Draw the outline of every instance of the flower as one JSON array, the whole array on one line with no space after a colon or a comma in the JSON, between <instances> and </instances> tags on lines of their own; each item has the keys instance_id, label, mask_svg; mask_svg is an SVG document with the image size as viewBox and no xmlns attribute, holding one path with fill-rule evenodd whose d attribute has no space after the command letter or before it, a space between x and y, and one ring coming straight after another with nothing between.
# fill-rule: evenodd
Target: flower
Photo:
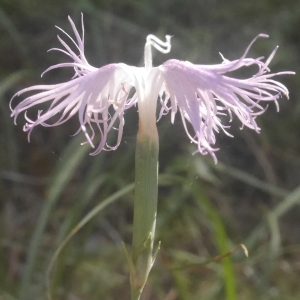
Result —
<instances>
[{"instance_id":1,"label":"flower","mask_svg":"<svg viewBox=\"0 0 300 300\"><path fill-rule=\"evenodd\" d=\"M58 36L63 49L57 48L49 49L62 52L71 58L71 62L57 64L49 68L42 74L55 68L73 67L75 74L70 81L53 85L36 85L19 91L12 99L27 92L38 91L35 95L29 96L12 109L12 115L15 121L20 112L25 112L25 118L27 122L24 126L24 131L28 131L28 140L34 127L40 125L48 127L61 125L77 113L80 125L79 131L83 131L88 142L95 149L91 154L98 154L102 149L111 150L117 149L121 141L124 122L124 110L138 104L140 124L146 126L155 116L158 99L162 105L158 119L170 111L172 124L179 109L184 127L191 142L197 144L197 151L204 155L209 153L217 162L214 152L219 149L213 147L216 141L215 134L221 130L231 137L227 130L229 125L223 125L219 116L228 114L230 121L235 114L240 120L243 126L247 126L257 132L261 131L256 122L256 117L266 110L263 106L264 102L274 101L278 110L278 100L283 93L288 99L288 90L284 85L272 78L278 75L295 74L288 71L275 73L271 73L268 67L278 48L277 46L267 60L263 62L263 57L255 58L246 58L249 50L253 43L260 37L267 38L267 34L259 34L250 44L240 59L230 61L221 56L224 62L214 65L197 65L189 62L172 59L157 67L152 66L151 46L166 54L171 49L170 36L166 36L166 42L161 41L153 35L148 35L145 47L145 67L135 67L120 63L110 64L100 68L95 68L87 62L84 52L84 27L82 18L82 35L81 38L71 18L69 17L76 41L64 31L57 27L61 31L69 38L76 48L76 53ZM240 79L229 77L227 73L256 64L258 72L250 78ZM37 118L33 120L28 117L26 113L29 108L43 103L50 103L49 108L45 111L39 109ZM115 146L107 146L107 135L113 127L117 125L118 135ZM100 132L100 144L95 148L93 141L96 129Z\"/></svg>"}]
</instances>

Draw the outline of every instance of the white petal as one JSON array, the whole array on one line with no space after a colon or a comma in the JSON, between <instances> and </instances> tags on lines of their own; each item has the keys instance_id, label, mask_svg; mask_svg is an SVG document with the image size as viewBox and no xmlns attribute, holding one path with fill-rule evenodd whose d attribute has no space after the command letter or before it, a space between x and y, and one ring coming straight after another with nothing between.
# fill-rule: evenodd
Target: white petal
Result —
<instances>
[{"instance_id":1,"label":"white petal","mask_svg":"<svg viewBox=\"0 0 300 300\"><path fill-rule=\"evenodd\" d=\"M100 144L92 154L97 154L103 149L114 149L119 145L121 138L124 123L123 116L124 110L129 107L126 106L130 89L132 88L130 76L124 70L121 64L112 64L101 68L96 71L64 83L47 86L43 85L39 86L35 86L22 90L15 95L18 96L31 91L44 90L34 95L27 97L12 110L12 116L16 118L21 112L26 111L30 108L39 104L50 103L48 110L46 112L40 111L36 120L31 120L27 117L28 122L25 126L24 130L29 131L29 135L35 126L39 125L48 126L57 126L65 122L77 113L81 129L84 133L89 143L94 147L92 141L94 134L94 124L101 133L101 137ZM111 147L106 145L107 134L118 119L119 123L119 133L116 146ZM59 116L58 120L49 123L54 116ZM92 137L88 132L91 128ZM112 117L109 113L113 113Z\"/></svg>"},{"instance_id":2,"label":"white petal","mask_svg":"<svg viewBox=\"0 0 300 300\"><path fill-rule=\"evenodd\" d=\"M213 148L215 141L215 133L220 127L227 135L226 127L220 121L217 115L224 115L226 111L231 121L232 112L239 118L242 124L258 132L260 129L257 125L255 120L257 115L261 114L266 110L261 105L262 102L273 101L278 108L277 101L281 93L288 97L288 90L283 84L270 78L279 75L295 74L292 72L285 72L266 74L269 70L268 66L277 49L277 47L272 53L265 63L261 61L261 57L257 59L245 58L250 47L256 39L254 39L249 46L241 58L232 62L225 60L222 64L209 66L195 65L189 62L185 62L176 60L169 60L159 67L162 72L165 82L164 101L162 91L160 94L161 101L163 105L160 116L169 110L172 111L171 120L173 120L178 107L181 113L184 126L188 135L192 142L198 144L198 151L203 154L210 153L216 161L214 153L217 149ZM259 65L258 72L253 77L246 79L238 79L225 76L225 73L253 64ZM186 120L191 123L194 133L190 133ZM171 108L167 107L170 100ZM266 37L264 34L259 36Z\"/></svg>"}]
</instances>

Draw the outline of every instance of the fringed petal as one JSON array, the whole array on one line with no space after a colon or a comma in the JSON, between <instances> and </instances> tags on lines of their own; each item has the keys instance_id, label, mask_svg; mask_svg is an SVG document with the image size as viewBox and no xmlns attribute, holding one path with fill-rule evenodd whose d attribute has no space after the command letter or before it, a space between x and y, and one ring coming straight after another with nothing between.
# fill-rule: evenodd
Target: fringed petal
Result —
<instances>
[{"instance_id":1,"label":"fringed petal","mask_svg":"<svg viewBox=\"0 0 300 300\"><path fill-rule=\"evenodd\" d=\"M162 106L160 117L171 109L171 120L173 120L178 107L181 114L184 127L188 135L192 142L198 144L198 152L205 154L210 153L216 162L217 162L214 152L219 149L213 148L216 140L215 135L219 128L229 135L226 130L229 126L224 126L217 116L227 114L232 119L232 112L241 120L242 126L246 126L258 132L261 131L256 122L256 117L264 112L265 108L261 104L265 102L273 101L278 109L278 100L283 93L288 99L288 90L284 85L272 78L278 75L294 74L294 72L283 72L266 74L269 70L268 66L275 54L278 47L273 51L264 64L261 57L256 59L245 58L251 46L258 37L268 37L262 34L256 37L250 44L241 58L231 62L224 59L223 63L218 65L195 65L189 62L185 62L176 60L169 60L160 67L165 81L164 90L159 93ZM225 73L233 71L245 66L249 66L254 64L258 66L258 71L253 77L246 79L237 79L226 76ZM191 123L194 133L190 133L187 125L186 120Z\"/></svg>"},{"instance_id":2,"label":"fringed petal","mask_svg":"<svg viewBox=\"0 0 300 300\"><path fill-rule=\"evenodd\" d=\"M112 64L101 68L96 71L64 83L46 86L44 85L27 88L22 90L15 95L11 101L17 96L33 91L42 91L25 99L12 109L12 117L16 118L20 113L25 112L27 122L24 127L24 131L28 131L29 139L33 128L39 125L47 127L58 126L65 122L78 113L78 116L81 130L85 135L87 140L91 146L96 148L91 154L95 155L103 149L110 150L114 149L119 145L121 140L124 122L123 116L124 110L133 105L132 100L128 100L128 96L132 87L130 77L124 70L121 64ZM31 107L47 103L51 103L46 111L39 110L37 118L34 120L28 118L26 113ZM106 144L107 137L108 133L117 122L118 136L116 146L110 146ZM95 127L101 132L101 137L99 145L95 147L93 141ZM52 118L56 119L51 124Z\"/></svg>"}]
</instances>

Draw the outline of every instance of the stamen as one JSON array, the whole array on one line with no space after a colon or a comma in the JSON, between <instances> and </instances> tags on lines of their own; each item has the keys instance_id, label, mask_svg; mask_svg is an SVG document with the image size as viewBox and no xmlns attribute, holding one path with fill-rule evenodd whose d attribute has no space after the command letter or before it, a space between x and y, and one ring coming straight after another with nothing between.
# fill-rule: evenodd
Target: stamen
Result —
<instances>
[{"instance_id":1,"label":"stamen","mask_svg":"<svg viewBox=\"0 0 300 300\"><path fill-rule=\"evenodd\" d=\"M145 68L148 69L152 68L152 55L151 46L155 47L157 50L165 54L170 52L171 48L171 43L170 41L172 36L168 35L164 36L166 37L166 42L164 42L155 36L155 35L149 34L146 39L145 50L144 56Z\"/></svg>"},{"instance_id":2,"label":"stamen","mask_svg":"<svg viewBox=\"0 0 300 300\"><path fill-rule=\"evenodd\" d=\"M166 42L164 42L156 37L156 36L151 34L147 36L146 41L146 45L148 44L154 47L158 50L163 53L169 53L171 49L171 45L170 41L172 36L168 35L164 36L166 37ZM162 48L165 47L166 49Z\"/></svg>"}]
</instances>

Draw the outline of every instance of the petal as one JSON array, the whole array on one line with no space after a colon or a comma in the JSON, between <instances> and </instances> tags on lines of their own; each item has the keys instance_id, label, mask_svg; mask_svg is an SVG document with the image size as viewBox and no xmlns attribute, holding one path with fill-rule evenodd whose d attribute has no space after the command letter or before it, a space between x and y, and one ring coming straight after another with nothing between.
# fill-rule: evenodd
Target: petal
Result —
<instances>
[{"instance_id":1,"label":"petal","mask_svg":"<svg viewBox=\"0 0 300 300\"><path fill-rule=\"evenodd\" d=\"M12 110L12 116L16 119L20 113L26 111L30 108L39 104L50 103L48 110L44 112L40 110L36 120L31 120L26 116L27 123L23 129L29 132L28 137L35 126L40 125L48 127L53 126L57 126L65 122L78 113L78 117L81 129L84 133L88 142L94 147L92 140L94 136L94 128L98 129L101 134L101 138L100 143L92 154L97 154L103 149L114 149L120 144L124 122L123 117L124 110L133 105L132 100L129 106L128 96L132 87L130 76L124 70L121 64L112 64L103 67L94 72L88 74L61 84L53 85L43 85L30 87L22 90L13 97L18 96L31 91L43 90L34 95L27 97ZM116 146L110 146L106 145L107 135L110 130L118 121L118 134ZM58 116L53 123L49 123L51 118ZM91 136L88 132L89 128L92 133Z\"/></svg>"},{"instance_id":2,"label":"petal","mask_svg":"<svg viewBox=\"0 0 300 300\"><path fill-rule=\"evenodd\" d=\"M52 48L48 51L58 51L63 53L72 58L73 62L54 65L43 72L42 76L47 72L53 69L63 67L73 67L75 71L74 77L79 77L98 70L89 64L85 57L84 50L84 32L83 15L81 16L82 32L82 38L79 34L74 23L70 17L68 17L70 23L76 38L76 41L67 33L61 28L56 26L56 28L62 32L75 46L79 54L77 55L65 41L59 36L57 36L59 41L65 49L56 48Z\"/></svg>"},{"instance_id":3,"label":"petal","mask_svg":"<svg viewBox=\"0 0 300 300\"><path fill-rule=\"evenodd\" d=\"M250 47L257 38L261 36L266 37L265 35L258 35L250 44L244 54L241 58L232 62L225 60L223 64L203 66L176 60L169 60L159 67L162 72L165 83L164 93L160 92L160 99L162 103L162 109L160 116L171 110L171 120L173 120L178 107L181 114L184 126L188 135L192 142L198 144L198 152L203 154L210 153L216 161L214 153L213 152L217 150L211 146L215 144L215 133L220 129L229 135L225 129L229 127L223 125L218 117L220 115L228 114L231 121L232 112L239 118L242 124L258 132L261 129L257 126L256 119L257 115L261 114L266 110L261 106L261 102L272 101L278 106L277 101L282 93L288 98L288 90L283 84L270 78L279 75L295 74L292 72L283 72L266 74L269 70L268 66L277 49L276 47L265 63L261 61L262 58L255 59L245 58ZM258 65L258 72L253 77L245 79L238 79L225 76L226 71L227 73L252 64ZM187 125L186 120L191 123L194 133L190 133ZM170 107L167 106L170 101Z\"/></svg>"}]
</instances>

